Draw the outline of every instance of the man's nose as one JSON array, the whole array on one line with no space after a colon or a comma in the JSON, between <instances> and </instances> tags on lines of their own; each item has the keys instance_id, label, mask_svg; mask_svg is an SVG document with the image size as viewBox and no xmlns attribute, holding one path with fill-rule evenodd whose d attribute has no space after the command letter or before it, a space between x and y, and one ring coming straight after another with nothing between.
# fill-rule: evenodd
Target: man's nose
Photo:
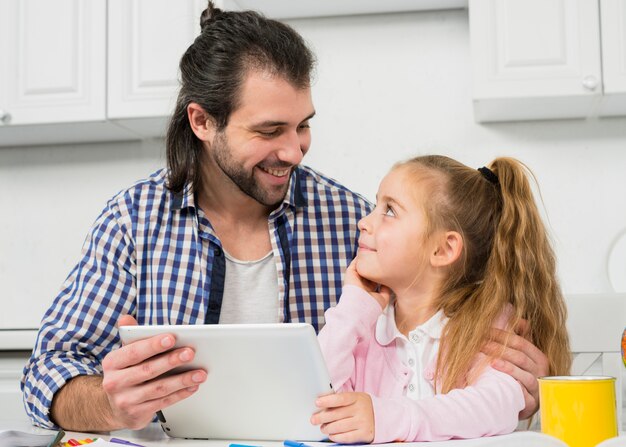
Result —
<instances>
[{"instance_id":1,"label":"man's nose","mask_svg":"<svg viewBox=\"0 0 626 447\"><path fill-rule=\"evenodd\" d=\"M279 159L284 162L287 162L292 165L297 165L302 161L304 154L308 148L305 141L303 139L297 132L286 132L278 143L279 145L277 155Z\"/></svg>"}]
</instances>

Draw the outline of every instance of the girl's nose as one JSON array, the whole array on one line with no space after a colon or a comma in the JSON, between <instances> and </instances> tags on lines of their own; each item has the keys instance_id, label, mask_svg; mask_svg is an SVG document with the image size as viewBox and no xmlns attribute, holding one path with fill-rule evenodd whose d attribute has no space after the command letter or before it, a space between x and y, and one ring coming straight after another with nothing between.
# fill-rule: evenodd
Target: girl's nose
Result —
<instances>
[{"instance_id":1,"label":"girl's nose","mask_svg":"<svg viewBox=\"0 0 626 447\"><path fill-rule=\"evenodd\" d=\"M369 232L370 226L369 218L371 214L360 219L357 226L360 231L363 232Z\"/></svg>"}]
</instances>

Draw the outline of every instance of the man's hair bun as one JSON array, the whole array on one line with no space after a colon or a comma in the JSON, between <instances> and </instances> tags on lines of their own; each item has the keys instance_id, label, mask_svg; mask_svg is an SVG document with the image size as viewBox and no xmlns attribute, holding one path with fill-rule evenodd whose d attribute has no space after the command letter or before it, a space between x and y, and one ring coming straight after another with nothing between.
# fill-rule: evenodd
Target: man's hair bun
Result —
<instances>
[{"instance_id":1,"label":"man's hair bun","mask_svg":"<svg viewBox=\"0 0 626 447\"><path fill-rule=\"evenodd\" d=\"M214 5L213 1L209 0L207 8L202 12L200 19L200 24L201 30L204 30L206 26L209 26L212 21L218 16L222 14L222 10Z\"/></svg>"}]
</instances>

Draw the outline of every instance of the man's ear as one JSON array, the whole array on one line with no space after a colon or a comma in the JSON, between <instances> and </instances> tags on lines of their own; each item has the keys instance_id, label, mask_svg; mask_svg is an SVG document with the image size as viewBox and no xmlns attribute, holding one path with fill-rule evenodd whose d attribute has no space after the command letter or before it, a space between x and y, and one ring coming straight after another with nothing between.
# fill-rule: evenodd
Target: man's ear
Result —
<instances>
[{"instance_id":1,"label":"man's ear","mask_svg":"<svg viewBox=\"0 0 626 447\"><path fill-rule=\"evenodd\" d=\"M217 130L213 119L198 103L191 102L187 107L187 114L190 125L196 137L202 141L211 142L215 136Z\"/></svg>"},{"instance_id":2,"label":"man's ear","mask_svg":"<svg viewBox=\"0 0 626 447\"><path fill-rule=\"evenodd\" d=\"M444 233L438 238L438 242L433 252L430 257L430 262L433 267L443 267L451 265L460 258L463 247L463 239L459 232L453 231L449 231Z\"/></svg>"}]
</instances>

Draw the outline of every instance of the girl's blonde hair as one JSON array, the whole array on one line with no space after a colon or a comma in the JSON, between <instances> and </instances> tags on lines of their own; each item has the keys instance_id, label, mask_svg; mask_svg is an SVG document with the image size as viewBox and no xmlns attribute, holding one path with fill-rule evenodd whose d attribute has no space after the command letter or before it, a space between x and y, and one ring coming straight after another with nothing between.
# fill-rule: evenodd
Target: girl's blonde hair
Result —
<instances>
[{"instance_id":1,"label":"girl's blonde hair","mask_svg":"<svg viewBox=\"0 0 626 447\"><path fill-rule=\"evenodd\" d=\"M487 341L491 339L491 329L507 309L513 307L506 328L512 330L523 318L530 324L527 338L548 357L550 375L564 375L569 373L571 362L568 337L566 329L566 307L556 276L555 257L534 199L528 178L532 173L524 164L512 158L496 158L489 166L490 170L475 170L445 156L421 156L399 164L394 167L418 171L422 179L426 178L428 187L426 211L428 222L427 237L438 230L459 232L464 240L461 258L451 266L448 277L441 286L436 303L449 319L442 335L436 370L437 388L444 393L473 382L477 356Z\"/></svg>"}]
</instances>

